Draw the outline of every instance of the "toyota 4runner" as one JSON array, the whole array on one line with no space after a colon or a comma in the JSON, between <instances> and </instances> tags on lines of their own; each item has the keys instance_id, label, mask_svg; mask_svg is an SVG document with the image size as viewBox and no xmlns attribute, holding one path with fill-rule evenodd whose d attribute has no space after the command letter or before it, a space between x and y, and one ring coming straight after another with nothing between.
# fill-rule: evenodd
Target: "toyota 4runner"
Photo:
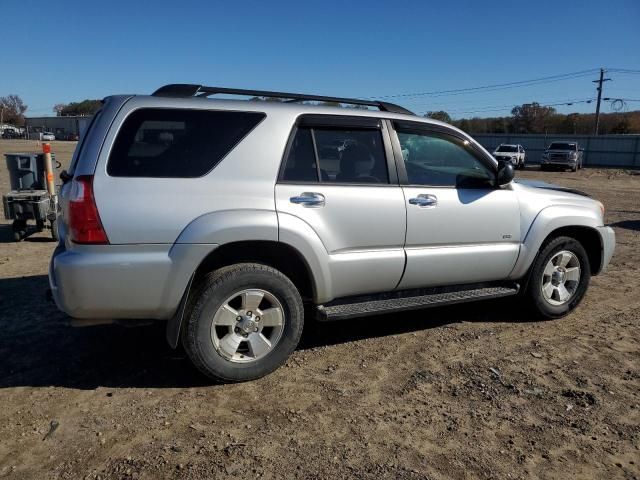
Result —
<instances>
[{"instance_id":1,"label":"toyota 4runner","mask_svg":"<svg viewBox=\"0 0 640 480\"><path fill-rule=\"evenodd\" d=\"M165 320L168 343L175 348L180 341L193 363L209 377L226 382L256 379L278 368L296 348L303 329L305 313L324 321L522 294L536 313L547 318L562 317L577 306L585 294L591 276L604 271L614 251L614 231L603 224L604 205L579 192L549 185L513 181L514 171L510 162L499 162L466 133L444 123L414 115L399 106L375 101L185 85L167 85L149 96L108 96L77 147L68 171L62 173L60 242L51 259L49 277L51 293L60 309L81 322L147 319ZM255 101L205 98L217 94L280 98L282 102ZM360 108L343 108L308 104L330 101Z\"/></svg>"}]
</instances>

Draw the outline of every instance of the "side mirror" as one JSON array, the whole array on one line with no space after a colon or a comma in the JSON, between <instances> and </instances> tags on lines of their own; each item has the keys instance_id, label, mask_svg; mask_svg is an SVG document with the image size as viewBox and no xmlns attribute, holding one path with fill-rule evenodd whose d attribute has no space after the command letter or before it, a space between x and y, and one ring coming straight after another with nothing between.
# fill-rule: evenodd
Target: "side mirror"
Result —
<instances>
[{"instance_id":1,"label":"side mirror","mask_svg":"<svg viewBox=\"0 0 640 480\"><path fill-rule=\"evenodd\" d=\"M511 162L507 162L501 161L498 166L498 170L496 178L497 185L501 186L509 183L513 180L515 175L515 171Z\"/></svg>"}]
</instances>

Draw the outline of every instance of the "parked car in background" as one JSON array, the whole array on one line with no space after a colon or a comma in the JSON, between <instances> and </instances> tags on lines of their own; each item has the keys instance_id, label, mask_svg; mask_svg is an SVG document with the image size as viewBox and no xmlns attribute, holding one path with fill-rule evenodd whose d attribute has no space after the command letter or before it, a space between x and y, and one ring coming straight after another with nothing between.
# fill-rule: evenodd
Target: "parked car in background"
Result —
<instances>
[{"instance_id":1,"label":"parked car in background","mask_svg":"<svg viewBox=\"0 0 640 480\"><path fill-rule=\"evenodd\" d=\"M56 140L55 134L51 132L43 132L41 136L41 139L45 141L52 141Z\"/></svg>"},{"instance_id":2,"label":"parked car in background","mask_svg":"<svg viewBox=\"0 0 640 480\"><path fill-rule=\"evenodd\" d=\"M12 139L19 138L20 134L15 129L9 128L5 128L2 134L2 138L5 139Z\"/></svg>"},{"instance_id":3,"label":"parked car in background","mask_svg":"<svg viewBox=\"0 0 640 480\"><path fill-rule=\"evenodd\" d=\"M561 318L579 305L592 277L605 269L614 251L615 231L603 223L604 207L600 202L576 190L540 183L515 181L512 163L499 162L471 137L455 127L413 114L402 107L384 102L188 85L168 85L149 95L108 96L88 128L70 166L61 176L59 230L60 242L52 256L49 274L51 294L59 308L70 316L88 321L154 319L167 321L166 337L173 348L181 341L189 358L203 373L219 381L241 381L259 378L283 364L299 342L307 314L331 321L519 294L535 313L546 318ZM288 103L205 98L216 93L283 98ZM308 99L377 107L376 111L304 104Z\"/></svg>"},{"instance_id":4,"label":"parked car in background","mask_svg":"<svg viewBox=\"0 0 640 480\"><path fill-rule=\"evenodd\" d=\"M493 155L497 160L501 160L510 162L514 167L522 169L525 167L525 162L526 158L525 150L522 145L516 144L500 144L493 153Z\"/></svg>"},{"instance_id":5,"label":"parked car in background","mask_svg":"<svg viewBox=\"0 0 640 480\"><path fill-rule=\"evenodd\" d=\"M574 172L581 168L583 160L582 156L583 150L579 148L578 142L552 142L543 153L541 160L541 169L544 170L552 168L563 169L569 168Z\"/></svg>"},{"instance_id":6,"label":"parked car in background","mask_svg":"<svg viewBox=\"0 0 640 480\"><path fill-rule=\"evenodd\" d=\"M77 141L79 140L79 136L77 134L73 133L69 133L65 135L64 139L68 141Z\"/></svg>"}]
</instances>

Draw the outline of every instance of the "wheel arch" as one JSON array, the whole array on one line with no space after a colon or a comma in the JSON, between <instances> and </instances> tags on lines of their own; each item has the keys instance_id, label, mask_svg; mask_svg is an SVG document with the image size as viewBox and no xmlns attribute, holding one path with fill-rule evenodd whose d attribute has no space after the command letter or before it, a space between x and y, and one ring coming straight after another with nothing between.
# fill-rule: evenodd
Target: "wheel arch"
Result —
<instances>
[{"instance_id":1,"label":"wheel arch","mask_svg":"<svg viewBox=\"0 0 640 480\"><path fill-rule=\"evenodd\" d=\"M585 207L563 206L546 207L538 214L525 235L517 261L510 275L511 279L521 279L526 276L542 247L552 239L562 235L574 238L582 244L588 255L592 274L596 275L601 271L603 254L603 241L597 227L602 226L602 219L591 209Z\"/></svg>"},{"instance_id":2,"label":"wheel arch","mask_svg":"<svg viewBox=\"0 0 640 480\"><path fill-rule=\"evenodd\" d=\"M590 269L592 275L596 275L600 272L602 260L603 245L600 235L596 229L591 227L577 225L579 226L567 226L558 228L549 234L542 243L540 249L542 249L547 243L553 239L561 236L565 236L573 238L579 242L584 248L588 256Z\"/></svg>"},{"instance_id":3,"label":"wheel arch","mask_svg":"<svg viewBox=\"0 0 640 480\"><path fill-rule=\"evenodd\" d=\"M208 273L221 267L237 263L261 263L277 269L290 278L298 288L303 299L312 301L316 286L309 266L301 253L293 247L282 242L267 240L246 240L226 243L211 251L202 261L194 273L194 283Z\"/></svg>"},{"instance_id":4,"label":"wheel arch","mask_svg":"<svg viewBox=\"0 0 640 480\"><path fill-rule=\"evenodd\" d=\"M280 271L289 278L297 286L304 301L312 301L316 298L317 284L314 278L310 267L301 253L294 247L285 243L271 240L244 240L223 244L213 249L205 256L192 274L183 294L180 304L174 316L168 320L166 331L167 340L172 348L176 347L179 339L185 311L193 285L197 285L200 280L208 273L225 266L240 263L258 263L270 266Z\"/></svg>"}]
</instances>

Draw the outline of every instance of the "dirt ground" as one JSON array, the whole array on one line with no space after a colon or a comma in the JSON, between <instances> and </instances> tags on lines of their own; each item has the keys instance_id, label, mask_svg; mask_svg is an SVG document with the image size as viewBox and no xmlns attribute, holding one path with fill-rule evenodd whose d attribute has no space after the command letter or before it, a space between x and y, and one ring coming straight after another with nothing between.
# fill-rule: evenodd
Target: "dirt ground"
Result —
<instances>
[{"instance_id":1,"label":"dirt ground","mask_svg":"<svg viewBox=\"0 0 640 480\"><path fill-rule=\"evenodd\" d=\"M517 175L549 181L587 191L606 203L606 221L616 227L617 249L608 273L594 278L585 300L575 313L559 321L534 322L516 301L496 301L332 324L308 326L301 346L284 367L260 381L236 385L211 385L192 368L181 352L174 352L165 344L162 324L136 328L109 326L74 329L45 297L47 265L54 246L44 231L16 245L5 220L0 230L0 478L266 478L367 478L371 479L546 478L640 479L640 177L618 170L585 169L577 173L549 173L531 169ZM40 149L35 142L0 141L0 152ZM64 164L68 163L74 143L53 142L53 149ZM4 163L0 167L0 191L9 190Z\"/></svg>"}]
</instances>

